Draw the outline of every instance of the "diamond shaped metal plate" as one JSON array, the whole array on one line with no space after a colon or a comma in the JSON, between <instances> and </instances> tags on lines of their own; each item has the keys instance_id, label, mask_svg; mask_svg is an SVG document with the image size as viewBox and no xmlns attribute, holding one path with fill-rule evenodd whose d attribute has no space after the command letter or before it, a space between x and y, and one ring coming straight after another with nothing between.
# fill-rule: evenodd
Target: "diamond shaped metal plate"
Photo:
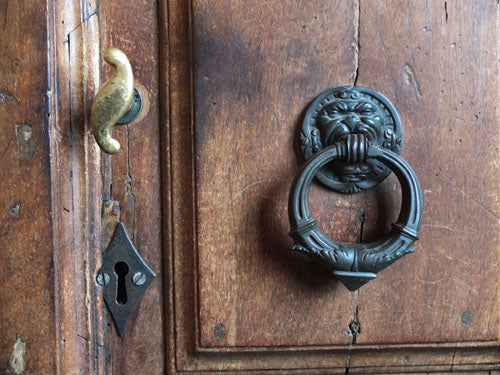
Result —
<instances>
[{"instance_id":1,"label":"diamond shaped metal plate","mask_svg":"<svg viewBox=\"0 0 500 375\"><path fill-rule=\"evenodd\" d=\"M123 337L128 327L131 318L137 305L150 284L155 279L156 275L150 267L146 263L132 243L123 224L119 221L112 239L108 247L103 254L102 265L97 275L97 283L103 287L103 296L117 328L118 334Z\"/></svg>"}]
</instances>

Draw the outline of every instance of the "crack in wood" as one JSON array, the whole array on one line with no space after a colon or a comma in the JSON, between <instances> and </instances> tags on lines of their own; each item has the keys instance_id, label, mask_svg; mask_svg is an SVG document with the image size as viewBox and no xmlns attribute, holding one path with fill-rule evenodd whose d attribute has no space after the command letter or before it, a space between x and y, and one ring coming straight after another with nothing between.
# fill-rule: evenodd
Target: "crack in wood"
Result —
<instances>
[{"instance_id":1,"label":"crack in wood","mask_svg":"<svg viewBox=\"0 0 500 375\"><path fill-rule=\"evenodd\" d=\"M359 61L360 39L360 0L355 0L353 24L354 28L354 38L352 44L351 44L354 50L354 70L351 76L350 85L356 86L359 74Z\"/></svg>"}]
</instances>

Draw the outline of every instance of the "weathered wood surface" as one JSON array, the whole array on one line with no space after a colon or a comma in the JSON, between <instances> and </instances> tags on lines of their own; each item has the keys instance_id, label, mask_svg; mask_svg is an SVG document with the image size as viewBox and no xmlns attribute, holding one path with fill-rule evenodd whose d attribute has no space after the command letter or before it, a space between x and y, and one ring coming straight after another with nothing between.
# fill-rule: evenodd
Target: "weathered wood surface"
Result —
<instances>
[{"instance_id":1,"label":"weathered wood surface","mask_svg":"<svg viewBox=\"0 0 500 375\"><path fill-rule=\"evenodd\" d=\"M357 84L377 89L391 98L402 116L406 143L403 154L420 176L426 199L425 221L422 240L416 244L417 254L409 256L381 274L379 279L360 291L359 308L366 322L358 339L367 343L495 340L498 336L498 274L498 200L496 168L498 151L496 113L497 34L487 32L496 27L496 4L490 1L467 8L451 2L446 13L442 4L371 3L365 1L360 10L360 41L359 68L354 67L357 29L352 22L356 13L352 3L304 4L276 4L258 8L250 4L198 2L194 5L195 119L195 139L201 336L203 345L244 346L333 344L347 341L346 329L354 312L350 294L304 259L288 254L286 202L290 181L297 168L296 135L301 113L311 99L326 87L348 84L353 70L357 75ZM315 216L327 232L342 240L355 241L360 237L359 218L366 210L365 237L374 239L399 211L399 193L391 180L372 193L341 198L319 187L320 195L312 197ZM474 317L470 323L463 323L469 313Z\"/></svg>"},{"instance_id":2,"label":"weathered wood surface","mask_svg":"<svg viewBox=\"0 0 500 375\"><path fill-rule=\"evenodd\" d=\"M175 274L174 306L167 305L175 335L168 344L177 353L171 369L198 370L280 369L300 373L336 373L348 368L354 373L390 373L424 371L488 371L498 369L499 342L498 331L498 179L495 174L498 152L497 108L498 36L494 31L500 8L495 1L484 0L470 6L464 2L298 2L266 2L257 7L250 3L198 0L189 5L179 1L169 1L171 143L172 219L172 270ZM425 195L424 226L415 253L400 260L356 293L350 293L309 260L291 253L286 208L289 185L302 160L296 141L304 108L325 88L354 83L379 90L393 102L402 117L405 141L403 154L419 175ZM388 231L400 208L400 190L393 176L374 191L356 196L337 196L316 185L311 194L311 206L325 232L342 241L372 240ZM356 336L347 328L354 319L361 326ZM193 266L194 274L185 274Z\"/></svg>"},{"instance_id":3,"label":"weathered wood surface","mask_svg":"<svg viewBox=\"0 0 500 375\"><path fill-rule=\"evenodd\" d=\"M56 328L54 324L54 265L52 255L52 237L48 126L48 116L53 115L47 111L47 70L46 9L44 2L18 2L0 1L0 146L1 154L0 183L0 228L0 373L19 374L54 374L56 367Z\"/></svg>"},{"instance_id":4,"label":"weathered wood surface","mask_svg":"<svg viewBox=\"0 0 500 375\"><path fill-rule=\"evenodd\" d=\"M4 287L0 289L0 370L25 362L25 373L159 374L164 372L276 374L311 374L441 372L492 373L499 369L498 224L498 32L499 6L495 0L427 2L391 1L259 2L160 0L158 5L145 2L51 2L47 4L0 2L0 119L4 127L0 139L4 151L1 183L5 226L0 240ZM354 294L302 256L290 253L286 207L289 185L302 160L296 141L304 109L315 96L328 87L357 83L381 91L395 104L403 121L405 140L403 154L419 175L425 195L424 226L415 253L402 259ZM137 247L159 276L140 303L124 340L118 338L95 281L102 248L107 244L117 220L123 220ZM105 48L113 45L126 51L145 99L145 111L133 125L114 129L123 149L116 157L102 156L89 131L88 115L94 93L111 71L99 58ZM399 208L399 188L392 177L373 192L352 196L335 195L315 183L310 203L322 229L340 241L372 240L387 231ZM361 329L354 335L349 326L354 319Z\"/></svg>"},{"instance_id":5,"label":"weathered wood surface","mask_svg":"<svg viewBox=\"0 0 500 375\"><path fill-rule=\"evenodd\" d=\"M194 49L195 160L197 245L199 261L200 325L202 346L285 346L348 343L353 339L347 332L354 313L354 296L319 267L290 252L291 242L287 235L289 228L287 210L287 202L291 181L301 159L297 149L297 132L304 109L318 93L329 87L350 84L356 70L355 61L357 32L354 21L355 2L295 3L270 3L259 8L251 3L197 1L193 5ZM327 230L335 228L335 237L348 241L358 241L360 224L358 207L363 201L363 197L333 195L325 189L317 188L312 200L315 216L326 219L320 222ZM335 27L327 27L335 19Z\"/></svg>"},{"instance_id":6,"label":"weathered wood surface","mask_svg":"<svg viewBox=\"0 0 500 375\"><path fill-rule=\"evenodd\" d=\"M56 116L52 125L52 135L54 216L56 220L56 258L59 265L59 299L60 311L57 322L61 326L59 333L60 372L65 374L80 371L93 374L162 373L164 368L161 242L159 151L157 100L156 12L152 4L135 2L116 4L109 2L67 2L55 3L52 24L55 32L51 36L53 65L52 79L58 94L52 102ZM101 291L95 281L95 275L100 265L101 253L109 241L118 220L123 221L137 248L158 276L138 305L124 340L118 337L111 317L103 305ZM113 70L103 66L102 54L108 46L119 47L127 54L133 67L137 86L142 92L144 100L143 112L133 124L114 130L122 146L120 153L115 156L102 155L90 132L89 116L91 103L99 87Z\"/></svg>"},{"instance_id":7,"label":"weathered wood surface","mask_svg":"<svg viewBox=\"0 0 500 375\"><path fill-rule=\"evenodd\" d=\"M122 146L122 150L112 157L106 157L105 180L110 182L104 188L104 197L109 193L109 198L120 202L121 217L134 244L146 261L158 276L148 289L137 308L124 339L119 338L114 327L107 330L107 374L130 374L134 373L155 374L163 373L165 352L163 330L164 323L163 294L162 247L160 187L160 148L158 104L158 48L156 3L145 0L120 2L112 1L100 1L99 5L101 26L101 51L111 46L118 47L126 53L133 68L136 87L141 91L145 103L139 118L127 126L115 127L114 135Z\"/></svg>"},{"instance_id":8,"label":"weathered wood surface","mask_svg":"<svg viewBox=\"0 0 500 375\"><path fill-rule=\"evenodd\" d=\"M58 373L62 374L74 372L76 367L85 373L102 373L104 364L103 305L101 295L95 287L95 272L100 264L100 179L94 178L100 174L100 153L90 133L89 115L92 98L99 84L99 35L94 2L86 2L80 9L80 2L50 2L49 26L48 31L50 71L49 81L53 91L50 100L51 112L51 140L52 206L54 222L54 257L56 266L56 291L58 312L56 316L58 352Z\"/></svg>"},{"instance_id":9,"label":"weathered wood surface","mask_svg":"<svg viewBox=\"0 0 500 375\"><path fill-rule=\"evenodd\" d=\"M498 30L499 5L494 1L478 1L467 5L463 2L394 2L387 6L381 3L362 2L360 17L360 60L358 84L371 87L384 93L393 101L402 119L405 140L402 156L412 165L420 179L425 199L425 207L421 238L416 244L415 252L381 273L376 282L370 283L359 291L359 317L362 329L357 343L396 343L499 341L499 282L500 228L499 223L500 205L498 163L500 152L500 130L498 122L499 84L498 33L490 30ZM390 182L368 195L365 232L367 239L379 236L381 226L390 222L391 217L380 217L380 212L391 212L399 194Z\"/></svg>"}]
</instances>

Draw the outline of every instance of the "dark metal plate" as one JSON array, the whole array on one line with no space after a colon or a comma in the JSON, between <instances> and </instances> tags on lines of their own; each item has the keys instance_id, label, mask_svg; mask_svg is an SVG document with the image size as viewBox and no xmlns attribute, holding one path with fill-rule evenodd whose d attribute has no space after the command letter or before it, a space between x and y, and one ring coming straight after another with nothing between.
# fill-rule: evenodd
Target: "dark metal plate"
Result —
<instances>
[{"instance_id":1,"label":"dark metal plate","mask_svg":"<svg viewBox=\"0 0 500 375\"><path fill-rule=\"evenodd\" d=\"M125 229L123 223L119 222L112 239L102 258L102 265L97 275L96 280L99 285L103 287L103 296L112 316L120 336L122 338L128 327L131 318L137 305L141 299L144 293L156 276L152 269L149 267L133 245Z\"/></svg>"},{"instance_id":2,"label":"dark metal plate","mask_svg":"<svg viewBox=\"0 0 500 375\"><path fill-rule=\"evenodd\" d=\"M399 154L402 147L402 130L399 116L394 107L388 99L378 92L371 89L359 86L344 86L327 90L318 96L309 106L304 118L300 140L301 148L306 160L325 147L341 141L349 134L363 134L370 141ZM371 189L385 179L391 172L381 161L370 159L363 163L349 164L342 160L335 160L321 169L316 176L322 183L334 190L344 193L355 193Z\"/></svg>"}]
</instances>

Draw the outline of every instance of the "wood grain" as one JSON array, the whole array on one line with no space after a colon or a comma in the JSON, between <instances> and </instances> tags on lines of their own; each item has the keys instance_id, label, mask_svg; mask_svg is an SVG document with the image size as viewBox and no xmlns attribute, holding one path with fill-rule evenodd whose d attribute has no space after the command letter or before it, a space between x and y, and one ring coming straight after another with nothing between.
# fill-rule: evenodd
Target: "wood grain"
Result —
<instances>
[{"instance_id":1,"label":"wood grain","mask_svg":"<svg viewBox=\"0 0 500 375\"><path fill-rule=\"evenodd\" d=\"M51 146L53 158L52 180L53 206L56 228L55 237L59 284L59 333L60 373L74 373L76 368L84 373L162 373L164 368L161 256L159 157L158 121L156 99L157 85L156 42L150 40L151 33L144 33L145 24L156 24L156 12L146 4L125 4L123 9L107 2L57 3L49 9L55 9L51 22L55 33L49 37L52 42L53 71L51 77L54 87L58 87L52 104L55 116L51 129ZM118 220L124 222L139 251L159 276L146 293L136 310L125 339L118 338L111 317L103 305L100 287L95 282L95 275L100 265L101 256ZM144 110L135 123L115 131L122 144L122 152L114 157L103 157L90 132L89 115L92 100L98 88L110 72L109 68L102 73L102 51L113 43L126 52L133 65L137 85L144 97ZM121 43L128 36L122 32L130 27L137 32L129 35L128 43ZM134 39L138 49L130 49ZM134 11L141 13L142 18L136 17Z\"/></svg>"},{"instance_id":2,"label":"wood grain","mask_svg":"<svg viewBox=\"0 0 500 375\"><path fill-rule=\"evenodd\" d=\"M42 2L5 2L0 2L0 123L2 127L0 134L0 145L2 164L0 171L0 222L0 262L1 266L0 309L0 373L54 373L56 368L56 328L54 324L54 265L51 246L52 226L50 214L50 179L48 129L47 92L47 73L46 12Z\"/></svg>"},{"instance_id":3,"label":"wood grain","mask_svg":"<svg viewBox=\"0 0 500 375\"><path fill-rule=\"evenodd\" d=\"M136 309L128 330L124 338L119 338L112 324L106 332L107 348L107 374L125 374L134 373L157 374L164 372L163 308L161 211L159 159L160 155L158 104L158 62L157 15L155 3L148 1L130 1L118 3L113 1L100 1L99 5L101 26L101 51L111 46L118 47L126 53L132 65L136 86L142 93L144 104L143 111L137 120L126 126L115 127L114 136L121 144L122 150L113 157L106 157L104 175L106 185L102 187L110 199L120 202L120 217L137 249L157 275L156 280L150 286ZM108 66L105 70L105 77L110 73Z\"/></svg>"},{"instance_id":4,"label":"wood grain","mask_svg":"<svg viewBox=\"0 0 500 375\"><path fill-rule=\"evenodd\" d=\"M385 305L394 316L422 317L411 299L422 300L424 291L411 294L396 291L412 285L418 252L405 258L363 288L371 287L367 292L345 295L305 259L286 253L288 224L283 216L286 199L285 175L292 177L301 160L295 142L302 112L313 97L327 87L355 83L380 90L395 103L402 116L406 142L403 155L415 168L425 190L431 176L425 169L435 168L437 160L459 166L460 159L448 134L445 145L425 136L424 125L443 135L441 120L451 108L430 106L437 101L431 96L424 99L426 86L441 85L439 65L446 60L438 54L433 61L420 44L413 45L427 70L423 76L416 62L403 54L406 44L394 30L405 30L409 39L419 36L424 27L411 26L424 16L430 17L419 4L411 4L406 12L404 2L377 3L361 2L334 4L285 3L257 6L195 0L190 7L179 1L168 1L169 83L171 164L164 170L171 184L172 215L166 230L171 233L172 259L167 265L175 275L168 299L169 326L174 337L167 337L168 348L176 353L170 357L170 371L236 373L244 369L250 373L346 373L398 373L468 371L473 372L497 370L500 347L495 333L484 341L478 331L468 340L456 339L453 322L440 334L440 310L436 308L434 331L426 334L426 321L398 322L401 331L394 332ZM373 192L348 198L335 196L316 185L311 197L313 209L327 233L343 241L371 240L386 231L399 210L399 188L393 177ZM472 35L486 33L483 21L492 27L488 17L476 7L470 10L457 1L453 12L448 1L448 18L438 19L444 4L428 6L437 24L449 22L452 12L462 16L458 23ZM352 346L353 336L343 342L321 323L351 321L356 315L361 328ZM312 27L304 20L321 7L327 30ZM491 56L480 68L483 76L498 74ZM290 297L311 277L300 304ZM450 213L450 207L426 206L426 214ZM491 19L499 11L494 2L484 2L482 9L489 8ZM419 266L437 268L430 274L442 271L427 257ZM491 32L483 41L494 49L497 36ZM431 254L434 248L428 241L425 228L421 241ZM490 105L485 118L493 124L497 117ZM454 202L437 189L441 205ZM349 307L336 317L335 309L344 302ZM475 177L484 182L484 170L477 168ZM497 196L495 190L485 189L494 203ZM325 50L311 51L320 39ZM405 270L408 275L404 285L397 284ZM454 247L462 241L449 234L442 238L455 240ZM397 58L404 60L396 69L391 66ZM368 312L380 317L372 324ZM414 337L402 329L413 326ZM300 41L294 40L296 21ZM310 321L297 328L304 316ZM359 222L362 215L367 219L362 227ZM442 340L447 334L456 340ZM438 39L447 37L443 29ZM445 154L449 145L453 156ZM494 296L496 289L486 285ZM487 186L497 186L492 179ZM318 57L319 65L310 62ZM489 102L497 98L492 92Z\"/></svg>"},{"instance_id":5,"label":"wood grain","mask_svg":"<svg viewBox=\"0 0 500 375\"><path fill-rule=\"evenodd\" d=\"M353 41L356 35L353 23L354 3L329 1L323 4L271 3L259 8L247 3L197 1L193 8L195 140L197 250L199 259L199 289L201 346L279 346L348 343L352 339L348 332L348 326L353 317L355 298L318 266L290 252L291 240L287 237L288 223L286 208L291 181L300 159L297 150L297 132L304 109L316 94L328 87L348 84L355 67ZM341 240L354 241L359 240L360 213L357 207L363 198L333 196L325 189L317 187L312 198L314 210L319 217L330 217L328 229L338 228L333 235ZM336 25L332 28L326 27L331 21Z\"/></svg>"},{"instance_id":6,"label":"wood grain","mask_svg":"<svg viewBox=\"0 0 500 375\"><path fill-rule=\"evenodd\" d=\"M302 1L247 3L224 0L161 0L157 2L65 1L44 3L0 2L0 119L4 127L0 140L3 157L0 184L4 223L0 237L3 286L0 290L0 372L16 372L13 353L24 359L24 373L43 374L213 373L284 374L406 373L429 372L497 373L500 368L498 272L499 237L498 146L498 32L499 6L495 0L430 2ZM403 154L419 175L425 195L424 226L415 253L397 262L356 293L351 293L305 257L291 253L286 208L289 185L302 160L296 141L305 107L325 88L355 83L379 90L393 101L403 120L405 140ZM142 255L159 275L138 306L125 339L118 339L95 280L101 254L118 219L123 221ZM114 130L123 147L117 157L102 156L89 131L89 109L96 91L112 70L102 67L101 52L111 44L123 49L130 57L146 106L136 123ZM310 204L324 231L336 239L349 242L374 239L386 231L399 210L399 187L392 177L372 192L351 196L335 195L315 183ZM347 327L354 318L361 326L354 338Z\"/></svg>"},{"instance_id":7,"label":"wood grain","mask_svg":"<svg viewBox=\"0 0 500 375\"><path fill-rule=\"evenodd\" d=\"M160 185L159 162L159 130L157 98L158 88L158 63L156 31L157 20L155 7L149 1L118 3L103 0L99 4L101 27L101 51L111 46L118 47L124 51L132 64L136 87L140 90L143 97L143 110L138 119L128 126L115 127L114 134L122 146L121 152L112 157L104 157L103 195L120 203L120 220L124 223L133 242L146 261L157 274L157 278L150 286L136 309L124 338L119 338L109 316L106 334L106 373L114 374L137 373L157 374L164 372L162 280L161 247ZM105 67L105 76L109 75L110 69Z\"/></svg>"},{"instance_id":8,"label":"wood grain","mask_svg":"<svg viewBox=\"0 0 500 375\"><path fill-rule=\"evenodd\" d=\"M446 11L442 2L415 3L399 1L388 7L379 3L362 3L360 18L360 62L358 83L381 91L392 100L402 118L404 133L403 157L413 166L420 180L425 198L425 208L421 239L416 243L415 252L379 274L378 280L361 289L359 293L359 318L362 329L357 343L400 343L433 342L499 341L499 265L500 243L498 218L500 211L498 165L500 134L498 124L498 34L489 31L497 28L499 10L496 1L479 1L469 6L462 2L448 2ZM368 195L365 231L366 239L376 237L398 209L397 205L387 206L386 201L399 202L399 189L393 190L394 182L389 182ZM380 212L385 212L388 217L379 218Z\"/></svg>"},{"instance_id":9,"label":"wood grain","mask_svg":"<svg viewBox=\"0 0 500 375\"><path fill-rule=\"evenodd\" d=\"M50 72L49 79L51 90L50 102L51 113L50 132L52 209L54 221L54 248L57 307L56 322L57 326L58 362L57 374L73 373L77 367L83 373L102 373L104 362L104 325L102 297L95 283L95 275L100 265L101 254L100 243L101 204L100 163L100 152L91 135L89 119L91 102L99 83L99 31L95 2L67 2L50 3L49 25L48 30Z\"/></svg>"}]
</instances>

